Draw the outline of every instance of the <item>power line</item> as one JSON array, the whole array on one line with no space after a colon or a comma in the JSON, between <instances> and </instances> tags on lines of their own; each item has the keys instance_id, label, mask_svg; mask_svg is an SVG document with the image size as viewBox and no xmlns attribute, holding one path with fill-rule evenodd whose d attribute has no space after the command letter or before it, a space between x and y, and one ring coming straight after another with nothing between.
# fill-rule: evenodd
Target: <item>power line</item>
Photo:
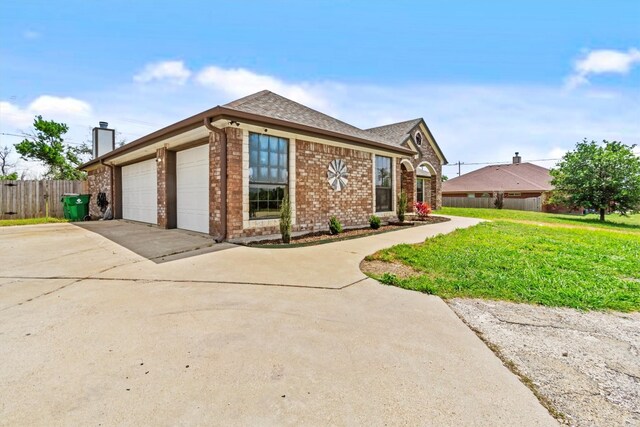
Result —
<instances>
[{"instance_id":1,"label":"power line","mask_svg":"<svg viewBox=\"0 0 640 427\"><path fill-rule=\"evenodd\" d=\"M32 135L24 134L16 134L12 133L0 132L0 135L6 136L10 136L24 138L30 138L34 137ZM66 138L62 140L64 141L63 142L68 144L78 146L82 145L82 143L78 143L73 141L75 140L70 138Z\"/></svg>"},{"instance_id":2,"label":"power line","mask_svg":"<svg viewBox=\"0 0 640 427\"><path fill-rule=\"evenodd\" d=\"M447 164L443 166L456 166L463 165L467 166L474 165L489 165L510 164L513 162L498 161L494 162L458 162L451 164ZM558 161L563 159L557 158L550 158L548 159L537 159L527 160L527 162L531 162L552 161Z\"/></svg>"}]
</instances>

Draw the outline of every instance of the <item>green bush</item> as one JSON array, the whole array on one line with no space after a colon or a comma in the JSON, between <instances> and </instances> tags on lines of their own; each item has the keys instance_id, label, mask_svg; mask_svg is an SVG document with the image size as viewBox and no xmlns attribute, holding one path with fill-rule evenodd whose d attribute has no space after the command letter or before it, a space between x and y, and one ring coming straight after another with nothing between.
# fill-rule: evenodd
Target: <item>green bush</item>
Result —
<instances>
[{"instance_id":1,"label":"green bush","mask_svg":"<svg viewBox=\"0 0 640 427\"><path fill-rule=\"evenodd\" d=\"M405 214L407 209L408 200L407 199L407 195L403 190L398 197L398 198L396 211L398 219L401 223L404 222L405 218Z\"/></svg>"},{"instance_id":2,"label":"green bush","mask_svg":"<svg viewBox=\"0 0 640 427\"><path fill-rule=\"evenodd\" d=\"M290 202L288 194L285 194L282 203L280 213L280 230L282 237L283 243L290 243L291 235L292 224L291 217L292 215Z\"/></svg>"},{"instance_id":3,"label":"green bush","mask_svg":"<svg viewBox=\"0 0 640 427\"><path fill-rule=\"evenodd\" d=\"M369 221L371 229L379 229L381 224L381 221L379 217L375 215L371 215L369 219Z\"/></svg>"},{"instance_id":4,"label":"green bush","mask_svg":"<svg viewBox=\"0 0 640 427\"><path fill-rule=\"evenodd\" d=\"M332 235L338 234L342 232L342 225L338 219L334 216L332 216L329 221L329 230Z\"/></svg>"}]
</instances>

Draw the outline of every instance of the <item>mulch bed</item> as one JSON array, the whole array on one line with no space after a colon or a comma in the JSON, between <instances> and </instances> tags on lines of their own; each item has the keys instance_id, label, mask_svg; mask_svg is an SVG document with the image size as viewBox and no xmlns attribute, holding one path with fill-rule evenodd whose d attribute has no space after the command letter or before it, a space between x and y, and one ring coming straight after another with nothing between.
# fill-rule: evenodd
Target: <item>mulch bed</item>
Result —
<instances>
[{"instance_id":1,"label":"mulch bed","mask_svg":"<svg viewBox=\"0 0 640 427\"><path fill-rule=\"evenodd\" d=\"M423 225L433 223L439 223L449 221L449 218L436 216L430 216L422 220L413 219L404 223L392 222L382 226L376 230L369 228L346 229L341 233L336 235L332 235L327 231L314 232L300 236L291 238L291 243L284 245L281 239L273 240L264 240L251 242L246 245L251 246L303 246L362 237L398 230L409 227Z\"/></svg>"}]
</instances>

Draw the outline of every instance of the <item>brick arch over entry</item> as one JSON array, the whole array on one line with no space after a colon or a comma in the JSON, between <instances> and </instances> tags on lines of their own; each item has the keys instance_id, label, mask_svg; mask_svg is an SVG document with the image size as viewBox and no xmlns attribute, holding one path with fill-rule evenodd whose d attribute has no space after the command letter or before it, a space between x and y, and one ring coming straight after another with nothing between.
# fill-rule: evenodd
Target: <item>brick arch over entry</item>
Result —
<instances>
[{"instance_id":1,"label":"brick arch over entry","mask_svg":"<svg viewBox=\"0 0 640 427\"><path fill-rule=\"evenodd\" d=\"M434 208L439 208L438 195L438 190L440 182L440 176L438 172L434 166L430 163L426 161L421 161L416 167L416 176L421 169L425 169L429 172L430 176L428 177L419 177L429 181L429 195L430 193L429 202L430 206Z\"/></svg>"}]
</instances>

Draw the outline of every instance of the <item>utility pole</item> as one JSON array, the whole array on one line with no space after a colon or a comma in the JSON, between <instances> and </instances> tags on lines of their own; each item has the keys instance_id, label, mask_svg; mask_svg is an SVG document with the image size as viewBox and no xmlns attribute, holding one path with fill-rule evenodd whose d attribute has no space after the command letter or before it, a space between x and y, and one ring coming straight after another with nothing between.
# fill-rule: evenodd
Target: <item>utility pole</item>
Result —
<instances>
[{"instance_id":1,"label":"utility pole","mask_svg":"<svg viewBox=\"0 0 640 427\"><path fill-rule=\"evenodd\" d=\"M461 174L461 161L458 161L458 176L462 175Z\"/></svg>"}]
</instances>

